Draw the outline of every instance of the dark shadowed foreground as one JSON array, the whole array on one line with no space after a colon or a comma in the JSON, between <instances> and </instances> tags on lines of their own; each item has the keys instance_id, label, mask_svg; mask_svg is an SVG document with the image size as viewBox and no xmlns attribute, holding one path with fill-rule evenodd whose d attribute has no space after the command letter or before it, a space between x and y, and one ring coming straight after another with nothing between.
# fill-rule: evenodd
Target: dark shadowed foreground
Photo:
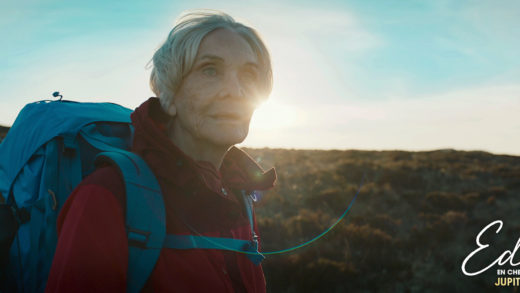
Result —
<instances>
[{"instance_id":1,"label":"dark shadowed foreground","mask_svg":"<svg viewBox=\"0 0 520 293\"><path fill-rule=\"evenodd\" d=\"M1 126L0 127L0 143L6 135L9 129L9 127Z\"/></svg>"},{"instance_id":2,"label":"dark shadowed foreground","mask_svg":"<svg viewBox=\"0 0 520 293\"><path fill-rule=\"evenodd\" d=\"M520 269L506 265L502 267L494 266L484 273L473 277L465 276L461 270L461 264L468 254L476 248L475 238L482 229L494 220L503 220L503 229L495 235L496 226L482 237L481 242L491 246L468 262L468 271L477 271L489 265L506 250L513 250L520 235L520 157L495 155L483 152L467 152L447 150L427 152L375 151L322 151L267 149L247 149L249 153L263 166L276 166L279 178L277 187L264 196L257 210L264 251L278 250L293 246L312 238L328 227L345 209L354 195L363 176L367 178L354 205L344 221L325 237L307 247L288 254L271 256L263 263L269 292L496 292L497 269ZM518 287L504 287L503 292L517 292ZM513 262L520 262L519 252Z\"/></svg>"},{"instance_id":3,"label":"dark shadowed foreground","mask_svg":"<svg viewBox=\"0 0 520 293\"><path fill-rule=\"evenodd\" d=\"M277 186L262 198L256 210L262 238L263 251L274 251L289 248L311 239L329 227L343 212L355 194L363 177L367 178L356 201L346 218L324 237L310 245L287 254L269 256L263 263L269 292L517 292L520 286L495 288L497 269L520 269L520 265L513 267L509 264L500 267L496 265L478 276L468 277L461 272L461 264L468 254L477 248L475 238L484 227L495 220L503 220L502 230L496 234L497 225L482 236L481 242L490 246L474 257L468 265L468 270L477 271L492 263L506 250L513 250L520 235L520 157L495 155L483 152L466 152L447 150L427 152L375 151L324 151L269 149L246 149L265 169L275 165L278 175ZM0 141L9 128L0 126ZM520 262L520 252L514 258L514 263Z\"/></svg>"}]
</instances>

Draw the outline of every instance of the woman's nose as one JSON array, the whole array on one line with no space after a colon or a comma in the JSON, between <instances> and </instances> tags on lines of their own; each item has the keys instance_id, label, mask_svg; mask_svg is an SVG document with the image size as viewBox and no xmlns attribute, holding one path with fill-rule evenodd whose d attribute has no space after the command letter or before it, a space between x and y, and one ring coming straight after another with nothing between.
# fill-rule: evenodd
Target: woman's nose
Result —
<instances>
[{"instance_id":1,"label":"woman's nose","mask_svg":"<svg viewBox=\"0 0 520 293\"><path fill-rule=\"evenodd\" d=\"M230 73L227 77L224 84L224 89L225 94L233 98L236 98L240 99L245 98L246 92L245 94L245 89L242 83L241 84L240 76L236 73Z\"/></svg>"}]
</instances>

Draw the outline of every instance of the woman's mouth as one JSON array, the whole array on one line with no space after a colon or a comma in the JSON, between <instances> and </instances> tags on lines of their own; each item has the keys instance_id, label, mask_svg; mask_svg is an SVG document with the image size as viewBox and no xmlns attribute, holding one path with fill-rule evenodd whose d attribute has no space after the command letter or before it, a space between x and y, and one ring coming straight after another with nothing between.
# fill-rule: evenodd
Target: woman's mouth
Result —
<instances>
[{"instance_id":1,"label":"woman's mouth","mask_svg":"<svg viewBox=\"0 0 520 293\"><path fill-rule=\"evenodd\" d=\"M221 120L243 120L243 116L239 114L235 113L219 113L211 116L213 117L213 118Z\"/></svg>"}]
</instances>

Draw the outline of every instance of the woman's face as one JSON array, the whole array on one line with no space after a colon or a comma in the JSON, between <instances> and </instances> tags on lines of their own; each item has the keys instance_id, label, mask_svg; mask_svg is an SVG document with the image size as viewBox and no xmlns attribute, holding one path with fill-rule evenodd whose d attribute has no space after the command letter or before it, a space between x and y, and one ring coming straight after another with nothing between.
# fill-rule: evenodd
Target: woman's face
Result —
<instances>
[{"instance_id":1,"label":"woman's face","mask_svg":"<svg viewBox=\"0 0 520 293\"><path fill-rule=\"evenodd\" d=\"M177 135L187 135L202 143L228 147L244 140L248 133L250 120L258 100L258 89L259 67L257 58L247 42L238 33L225 29L218 29L205 36L200 45L192 70L183 80L174 97L173 103L176 113L175 119Z\"/></svg>"}]
</instances>

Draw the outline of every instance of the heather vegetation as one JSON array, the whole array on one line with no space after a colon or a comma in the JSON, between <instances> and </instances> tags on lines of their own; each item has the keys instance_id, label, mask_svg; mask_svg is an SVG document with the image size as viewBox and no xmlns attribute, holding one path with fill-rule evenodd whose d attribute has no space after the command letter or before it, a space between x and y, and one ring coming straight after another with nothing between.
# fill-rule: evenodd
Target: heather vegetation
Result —
<instances>
[{"instance_id":1,"label":"heather vegetation","mask_svg":"<svg viewBox=\"0 0 520 293\"><path fill-rule=\"evenodd\" d=\"M4 126L0 126L0 142L4 139L9 129L9 128Z\"/></svg>"},{"instance_id":2,"label":"heather vegetation","mask_svg":"<svg viewBox=\"0 0 520 293\"><path fill-rule=\"evenodd\" d=\"M481 275L469 277L462 274L461 265L465 257L476 248L475 237L484 227L495 220L503 220L504 225L500 233L495 234L496 226L480 240L491 246L476 257L467 267L476 271L491 263L506 250L513 250L520 235L520 219L517 215L520 207L520 157L499 155L482 152L467 152L448 150L425 152L382 151L337 151L262 149L248 149L249 153L264 167L275 166L278 174L277 187L264 195L257 210L264 251L285 249L311 239L331 225L345 210L365 177L356 201L345 219L324 237L310 245L287 254L270 256L263 264L270 292L480 292L498 289L493 286L497 279L496 266ZM511 293L511 287L502 289ZM515 258L516 263L520 257L520 253Z\"/></svg>"},{"instance_id":3,"label":"heather vegetation","mask_svg":"<svg viewBox=\"0 0 520 293\"><path fill-rule=\"evenodd\" d=\"M500 233L495 234L496 226L480 240L491 246L467 267L475 271L491 263L506 250L513 250L520 235L520 219L517 215L520 208L520 157L492 154L484 152L467 152L448 150L425 152L384 151L337 151L270 149L246 149L265 168L276 167L278 176L277 186L262 197L256 210L262 238L263 251L276 251L295 246L313 238L333 224L344 211L358 190L359 194L347 217L329 233L312 244L288 253L268 256L263 264L269 292L516 292L517 287L494 288L497 268L520 268L508 266L495 267L476 277L463 276L461 265L465 257L476 248L475 237L487 225L495 220L502 220L504 225ZM0 141L8 128L0 128ZM513 259L520 263L520 251Z\"/></svg>"}]
</instances>

